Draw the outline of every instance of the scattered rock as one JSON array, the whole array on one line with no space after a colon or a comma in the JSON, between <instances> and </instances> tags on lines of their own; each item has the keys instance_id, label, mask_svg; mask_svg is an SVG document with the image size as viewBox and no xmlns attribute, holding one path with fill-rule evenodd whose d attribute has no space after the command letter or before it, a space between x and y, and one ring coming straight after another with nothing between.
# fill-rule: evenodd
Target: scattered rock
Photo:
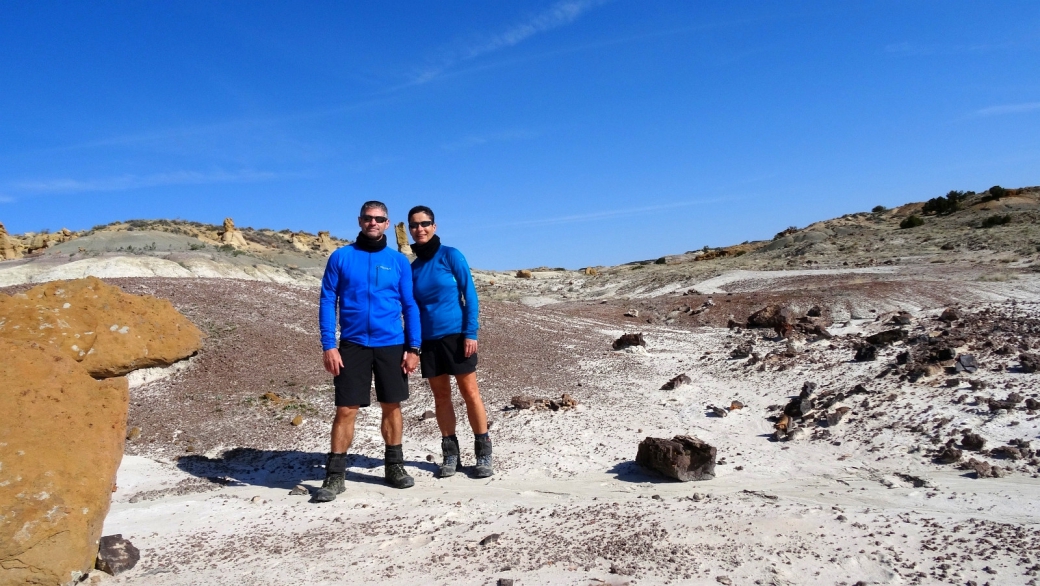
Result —
<instances>
[{"instance_id":1,"label":"scattered rock","mask_svg":"<svg viewBox=\"0 0 1040 586\"><path fill-rule=\"evenodd\" d=\"M800 398L805 398L809 397L815 393L818 387L817 383L808 381L803 383L803 385L800 394Z\"/></svg>"},{"instance_id":2,"label":"scattered rock","mask_svg":"<svg viewBox=\"0 0 1040 586\"><path fill-rule=\"evenodd\" d=\"M728 586L732 585L732 580L728 576L724 575L720 575L716 577L716 581L725 586Z\"/></svg>"},{"instance_id":3,"label":"scattered rock","mask_svg":"<svg viewBox=\"0 0 1040 586\"><path fill-rule=\"evenodd\" d=\"M666 476L682 481L710 480L715 477L714 470L717 452L716 448L694 437L680 435L670 439L646 437L639 445L636 462L645 468L656 471Z\"/></svg>"},{"instance_id":4,"label":"scattered rock","mask_svg":"<svg viewBox=\"0 0 1040 586\"><path fill-rule=\"evenodd\" d=\"M498 541L502 534L497 533L493 533L481 539L479 543L480 546L487 546L494 543Z\"/></svg>"},{"instance_id":5,"label":"scattered rock","mask_svg":"<svg viewBox=\"0 0 1040 586\"><path fill-rule=\"evenodd\" d=\"M889 322L894 325L910 325L912 317L910 313L905 311L900 311L895 315L893 316Z\"/></svg>"},{"instance_id":6,"label":"scattered rock","mask_svg":"<svg viewBox=\"0 0 1040 586\"><path fill-rule=\"evenodd\" d=\"M957 311L951 308L946 308L941 314L938 319L945 322L951 322L959 320L960 316Z\"/></svg>"},{"instance_id":7,"label":"scattered rock","mask_svg":"<svg viewBox=\"0 0 1040 586\"><path fill-rule=\"evenodd\" d=\"M570 395L566 393L559 399L537 398L526 395L514 396L511 400L511 405L517 409L524 409L547 410L557 411L561 409L570 409L578 406L579 402Z\"/></svg>"},{"instance_id":8,"label":"scattered rock","mask_svg":"<svg viewBox=\"0 0 1040 586\"><path fill-rule=\"evenodd\" d=\"M959 465L961 469L969 470L975 472L977 478L1000 478L1006 475L1005 471L998 466L992 466L987 462L977 460L973 458Z\"/></svg>"},{"instance_id":9,"label":"scattered rock","mask_svg":"<svg viewBox=\"0 0 1040 586\"><path fill-rule=\"evenodd\" d=\"M509 578L499 578L497 582L497 586L514 586L514 580Z\"/></svg>"},{"instance_id":10,"label":"scattered rock","mask_svg":"<svg viewBox=\"0 0 1040 586\"><path fill-rule=\"evenodd\" d=\"M897 354L896 359L897 364L904 365L908 363L910 359L910 354L908 351L904 351Z\"/></svg>"},{"instance_id":11,"label":"scattered rock","mask_svg":"<svg viewBox=\"0 0 1040 586\"><path fill-rule=\"evenodd\" d=\"M642 333L635 333L633 334L624 334L612 343L612 348L615 350L621 350L629 347L638 346L645 347L646 343Z\"/></svg>"},{"instance_id":12,"label":"scattered rock","mask_svg":"<svg viewBox=\"0 0 1040 586\"><path fill-rule=\"evenodd\" d=\"M639 316L639 311L634 309L626 311L623 315L626 317L638 318Z\"/></svg>"},{"instance_id":13,"label":"scattered rock","mask_svg":"<svg viewBox=\"0 0 1040 586\"><path fill-rule=\"evenodd\" d=\"M536 400L535 398L527 395L513 396L511 400L511 405L517 409L532 409Z\"/></svg>"},{"instance_id":14,"label":"scattered rock","mask_svg":"<svg viewBox=\"0 0 1040 586\"><path fill-rule=\"evenodd\" d=\"M838 425L849 411L847 407L843 409L839 409L832 412L828 412L825 417L828 427L833 427Z\"/></svg>"},{"instance_id":15,"label":"scattered rock","mask_svg":"<svg viewBox=\"0 0 1040 586\"><path fill-rule=\"evenodd\" d=\"M133 441L139 438L141 434L142 430L140 427L135 426L128 431L126 435L126 441Z\"/></svg>"},{"instance_id":16,"label":"scattered rock","mask_svg":"<svg viewBox=\"0 0 1040 586\"><path fill-rule=\"evenodd\" d=\"M987 384L983 381L978 379L969 379L969 384L973 390L981 390L987 388Z\"/></svg>"},{"instance_id":17,"label":"scattered rock","mask_svg":"<svg viewBox=\"0 0 1040 586\"><path fill-rule=\"evenodd\" d=\"M708 405L707 408L714 416L719 417L724 417L728 416L729 412L728 410L723 408L712 405Z\"/></svg>"},{"instance_id":18,"label":"scattered rock","mask_svg":"<svg viewBox=\"0 0 1040 586\"><path fill-rule=\"evenodd\" d=\"M955 368L957 372L963 372L974 373L978 368L978 364L976 359L973 355L967 354L961 354L956 358Z\"/></svg>"},{"instance_id":19,"label":"scattered rock","mask_svg":"<svg viewBox=\"0 0 1040 586\"><path fill-rule=\"evenodd\" d=\"M1019 357L1021 371L1025 373L1034 373L1040 370L1040 354L1030 353L1022 353Z\"/></svg>"},{"instance_id":20,"label":"scattered rock","mask_svg":"<svg viewBox=\"0 0 1040 586\"><path fill-rule=\"evenodd\" d=\"M753 346L749 343L745 343L739 345L730 352L730 357L734 359L741 359L749 357L753 351Z\"/></svg>"},{"instance_id":21,"label":"scattered rock","mask_svg":"<svg viewBox=\"0 0 1040 586\"><path fill-rule=\"evenodd\" d=\"M802 418L814 409L814 400L810 397L803 398L799 397L791 400L784 408L783 412L791 418Z\"/></svg>"},{"instance_id":22,"label":"scattered rock","mask_svg":"<svg viewBox=\"0 0 1040 586\"><path fill-rule=\"evenodd\" d=\"M959 462L962 456L962 451L956 448L952 439L936 454L935 459L938 463L947 464Z\"/></svg>"},{"instance_id":23,"label":"scattered rock","mask_svg":"<svg viewBox=\"0 0 1040 586\"><path fill-rule=\"evenodd\" d=\"M856 362L874 361L877 357L877 347L870 344L866 344L857 348L854 358Z\"/></svg>"},{"instance_id":24,"label":"scattered rock","mask_svg":"<svg viewBox=\"0 0 1040 586\"><path fill-rule=\"evenodd\" d=\"M729 408L732 411L743 409L744 405L741 401L733 400Z\"/></svg>"},{"instance_id":25,"label":"scattered rock","mask_svg":"<svg viewBox=\"0 0 1040 586\"><path fill-rule=\"evenodd\" d=\"M296 426L301 426L304 421L302 415L298 414L291 419L291 425Z\"/></svg>"},{"instance_id":26,"label":"scattered rock","mask_svg":"<svg viewBox=\"0 0 1040 586\"><path fill-rule=\"evenodd\" d=\"M807 311L806 315L809 317L822 317L824 311L818 306L813 306Z\"/></svg>"},{"instance_id":27,"label":"scattered rock","mask_svg":"<svg viewBox=\"0 0 1040 586\"><path fill-rule=\"evenodd\" d=\"M521 269L516 272L515 276L518 278L530 279L534 277L531 271L526 269Z\"/></svg>"},{"instance_id":28,"label":"scattered rock","mask_svg":"<svg viewBox=\"0 0 1040 586\"><path fill-rule=\"evenodd\" d=\"M140 552L131 542L123 538L121 534L101 537L99 550L97 556L95 568L99 570L114 576L133 568L140 559Z\"/></svg>"},{"instance_id":29,"label":"scattered rock","mask_svg":"<svg viewBox=\"0 0 1040 586\"><path fill-rule=\"evenodd\" d=\"M963 449L971 451L980 451L984 448L986 441L984 438L977 434L969 432L966 432L962 434L961 445Z\"/></svg>"},{"instance_id":30,"label":"scattered rock","mask_svg":"<svg viewBox=\"0 0 1040 586\"><path fill-rule=\"evenodd\" d=\"M289 495L295 496L306 495L310 494L308 489L305 485L299 484L294 487L294 488L290 490Z\"/></svg>"},{"instance_id":31,"label":"scattered rock","mask_svg":"<svg viewBox=\"0 0 1040 586\"><path fill-rule=\"evenodd\" d=\"M635 571L632 567L621 566L615 563L611 563L609 570L610 574L630 576L629 575L634 575Z\"/></svg>"},{"instance_id":32,"label":"scattered rock","mask_svg":"<svg viewBox=\"0 0 1040 586\"><path fill-rule=\"evenodd\" d=\"M430 420L436 418L436 413L432 410L427 410L419 417L420 421ZM530 406L526 407L520 407L514 402L513 405L519 408L530 408ZM521 397L514 397L514 401L519 398L520 400L524 399Z\"/></svg>"},{"instance_id":33,"label":"scattered rock","mask_svg":"<svg viewBox=\"0 0 1040 586\"><path fill-rule=\"evenodd\" d=\"M1012 460L1019 460L1023 459L1023 452L1017 447L1005 445L1007 446L1000 446L991 450L990 454L994 457Z\"/></svg>"},{"instance_id":34,"label":"scattered rock","mask_svg":"<svg viewBox=\"0 0 1040 586\"><path fill-rule=\"evenodd\" d=\"M690 384L692 381L690 377L684 373L681 373L664 384L661 388L661 390L673 390L678 388L683 385Z\"/></svg>"},{"instance_id":35,"label":"scattered rock","mask_svg":"<svg viewBox=\"0 0 1040 586\"><path fill-rule=\"evenodd\" d=\"M877 346L885 346L890 345L898 341L904 341L907 337L907 332L901 328L899 329L895 329L883 331L865 338L866 341L871 344Z\"/></svg>"}]
</instances>

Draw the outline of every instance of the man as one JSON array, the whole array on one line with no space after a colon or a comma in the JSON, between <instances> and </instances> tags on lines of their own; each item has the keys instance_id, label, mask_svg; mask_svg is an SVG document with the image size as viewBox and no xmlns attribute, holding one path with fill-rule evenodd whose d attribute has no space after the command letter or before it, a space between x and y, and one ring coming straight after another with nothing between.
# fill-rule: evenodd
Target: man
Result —
<instances>
[{"instance_id":1,"label":"man","mask_svg":"<svg viewBox=\"0 0 1040 586\"><path fill-rule=\"evenodd\" d=\"M382 435L385 442L385 481L396 489L414 486L414 480L403 468L402 430L403 426L400 403L409 397L407 375L417 369L421 339L418 308L413 298L411 268L405 255L387 247L386 229L390 226L386 205L376 200L363 203L359 219L360 232L355 243L338 249L330 256L323 276L319 315L324 367L334 378L336 412L331 435L331 450L328 456L325 481L314 497L315 502L328 502L344 491L347 452L352 442L358 409L371 403L370 390L374 374L377 399L382 409ZM336 341L336 318L338 308L340 339Z\"/></svg>"}]
</instances>

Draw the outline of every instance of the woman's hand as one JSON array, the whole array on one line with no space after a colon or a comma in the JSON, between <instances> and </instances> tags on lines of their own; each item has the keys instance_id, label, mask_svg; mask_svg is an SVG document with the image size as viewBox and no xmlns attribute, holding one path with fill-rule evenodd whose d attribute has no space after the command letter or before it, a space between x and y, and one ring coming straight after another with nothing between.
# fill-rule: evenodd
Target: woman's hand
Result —
<instances>
[{"instance_id":1,"label":"woman's hand","mask_svg":"<svg viewBox=\"0 0 1040 586\"><path fill-rule=\"evenodd\" d=\"M478 344L477 340L465 339L464 342L464 356L468 358L477 353L478 348Z\"/></svg>"}]
</instances>

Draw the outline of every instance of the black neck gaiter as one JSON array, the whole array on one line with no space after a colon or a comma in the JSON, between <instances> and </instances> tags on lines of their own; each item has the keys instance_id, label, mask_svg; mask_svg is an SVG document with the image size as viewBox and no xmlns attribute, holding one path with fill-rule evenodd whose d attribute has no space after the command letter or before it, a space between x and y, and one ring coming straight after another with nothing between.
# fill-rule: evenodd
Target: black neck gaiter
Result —
<instances>
[{"instance_id":1,"label":"black neck gaiter","mask_svg":"<svg viewBox=\"0 0 1040 586\"><path fill-rule=\"evenodd\" d=\"M378 252L387 247L387 238L385 233L378 239L373 239L364 234L364 232L359 232L356 242L358 248L367 252Z\"/></svg>"},{"instance_id":2,"label":"black neck gaiter","mask_svg":"<svg viewBox=\"0 0 1040 586\"><path fill-rule=\"evenodd\" d=\"M439 237L435 233L426 243L422 244L415 243L411 246L412 250L419 259L428 260L434 256L441 245Z\"/></svg>"}]
</instances>

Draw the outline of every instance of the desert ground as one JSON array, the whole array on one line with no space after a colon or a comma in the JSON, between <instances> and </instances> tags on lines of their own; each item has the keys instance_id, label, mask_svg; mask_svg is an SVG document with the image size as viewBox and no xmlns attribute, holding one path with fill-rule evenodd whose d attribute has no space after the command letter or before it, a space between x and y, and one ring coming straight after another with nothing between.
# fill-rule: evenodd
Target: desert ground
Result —
<instances>
[{"instance_id":1,"label":"desert ground","mask_svg":"<svg viewBox=\"0 0 1040 586\"><path fill-rule=\"evenodd\" d=\"M42 280L96 273L130 293L166 298L209 336L198 355L170 367L132 372L129 434L104 534L121 534L142 551L137 567L102 583L163 585L218 584L772 584L1036 584L1040 553L1040 431L1040 377L1030 361L1040 350L1040 236L1035 191L995 211L989 201L910 230L897 225L917 207L838 218L710 259L701 251L588 270L474 271L482 298L479 378L494 441L495 476L479 480L466 473L438 480L439 440L429 388L417 376L411 379L412 398L404 405L406 466L416 487L399 491L383 485L378 408L361 412L344 492L333 503L313 504L308 497L321 483L333 409L331 380L321 367L317 322L316 258L198 248L161 230L87 234L26 259L0 263L1 292L11 294ZM692 435L718 448L714 479L679 483L634 463L642 439ZM745 327L749 315L773 304L812 325L787 331ZM514 397L558 399L566 393L579 403L574 407L518 409ZM461 399L457 405L464 467L474 464ZM811 404L781 432L776 427L804 391ZM875 344L873 360L860 353L868 337L897 329L904 334ZM613 350L612 342L625 333L642 333L646 345ZM1014 214L1008 225L981 229L980 220L996 212ZM155 244L152 249L127 255L128 237ZM977 371L957 371L966 354L977 361ZM690 380L669 391L661 387L682 373Z\"/></svg>"}]
</instances>

